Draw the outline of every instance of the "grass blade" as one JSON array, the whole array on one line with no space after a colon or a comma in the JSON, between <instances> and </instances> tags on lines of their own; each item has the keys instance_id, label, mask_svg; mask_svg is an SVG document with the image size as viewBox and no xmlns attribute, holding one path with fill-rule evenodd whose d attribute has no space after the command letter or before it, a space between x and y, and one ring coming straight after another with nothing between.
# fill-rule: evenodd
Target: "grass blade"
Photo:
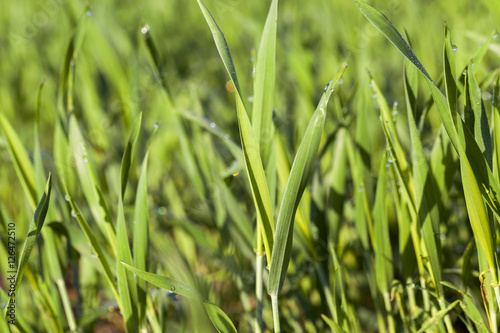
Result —
<instances>
[{"instance_id":1,"label":"grass blade","mask_svg":"<svg viewBox=\"0 0 500 333\"><path fill-rule=\"evenodd\" d=\"M273 140L273 125L272 120L275 78L276 46L277 14L278 0L273 0L271 4L264 29L257 56L254 86L254 96L252 116L252 124L257 142L261 153L261 157L265 166L270 157L270 145Z\"/></svg>"},{"instance_id":2,"label":"grass blade","mask_svg":"<svg viewBox=\"0 0 500 333\"><path fill-rule=\"evenodd\" d=\"M326 115L326 106L337 82L342 76L346 69L345 66L327 86L315 112L312 117L297 152L284 193L276 225L276 234L270 271L268 293L272 296L277 296L284 281L290 258L290 254L293 236L293 225L295 214L304 190L313 171L324 126Z\"/></svg>"},{"instance_id":3,"label":"grass blade","mask_svg":"<svg viewBox=\"0 0 500 333\"><path fill-rule=\"evenodd\" d=\"M244 106L238 81L234 65L228 45L222 32L217 25L214 19L202 1L198 0L200 8L211 30L213 37L221 58L235 88L235 92L237 113L241 141L245 158L246 167L255 205L259 215L258 221L260 221L264 245L268 262L271 263L271 253L273 248L274 232L273 217L269 192L261 159L257 141L254 136L251 124Z\"/></svg>"},{"instance_id":4,"label":"grass blade","mask_svg":"<svg viewBox=\"0 0 500 333\"><path fill-rule=\"evenodd\" d=\"M143 161L136 195L134 217L133 244L134 263L137 268L145 271L148 269L149 247L149 212L147 186L147 171L149 151L149 144L145 155ZM146 298L146 284L144 280L136 280L137 286L137 299L139 327L141 330L145 324ZM158 127L156 126L152 135L153 137Z\"/></svg>"},{"instance_id":5,"label":"grass blade","mask_svg":"<svg viewBox=\"0 0 500 333\"><path fill-rule=\"evenodd\" d=\"M9 297L5 311L6 315L10 304L15 302L15 298L31 253L41 233L41 232L49 206L52 186L51 179L51 175L49 174L44 193L36 209L33 217L29 226L27 235L20 254L18 264L15 281L15 287L13 292L9 293Z\"/></svg>"},{"instance_id":6,"label":"grass blade","mask_svg":"<svg viewBox=\"0 0 500 333\"><path fill-rule=\"evenodd\" d=\"M206 311L215 328L220 332L236 332L236 329L230 319L222 310L202 296L199 292L180 281L168 277L147 272L136 268L127 264L122 261L123 265L137 276L152 284L169 291L191 299L202 301Z\"/></svg>"}]
</instances>

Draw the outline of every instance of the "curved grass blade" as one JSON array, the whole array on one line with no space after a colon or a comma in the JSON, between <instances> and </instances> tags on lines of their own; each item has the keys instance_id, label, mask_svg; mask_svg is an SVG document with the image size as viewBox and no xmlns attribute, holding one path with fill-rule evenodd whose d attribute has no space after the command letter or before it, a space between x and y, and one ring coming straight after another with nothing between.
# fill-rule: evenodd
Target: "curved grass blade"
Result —
<instances>
[{"instance_id":1,"label":"curved grass blade","mask_svg":"<svg viewBox=\"0 0 500 333\"><path fill-rule=\"evenodd\" d=\"M330 327L333 332L338 333L344 333L345 331L334 321L323 314L321 314L322 319L324 320L326 324Z\"/></svg>"},{"instance_id":2,"label":"curved grass blade","mask_svg":"<svg viewBox=\"0 0 500 333\"><path fill-rule=\"evenodd\" d=\"M244 106L240 89L230 51L222 31L220 30L211 14L201 0L197 0L200 8L212 32L217 49L235 88L237 114L241 141L245 158L246 167L254 201L259 217L257 220L261 223L262 236L268 262L271 262L271 255L273 247L274 235L273 216L269 192L257 141L254 136L251 124Z\"/></svg>"},{"instance_id":3,"label":"curved grass blade","mask_svg":"<svg viewBox=\"0 0 500 333\"><path fill-rule=\"evenodd\" d=\"M233 324L227 315L222 310L202 296L199 292L180 281L164 276L155 274L141 270L127 264L122 261L123 265L137 276L152 284L169 291L191 299L203 302L206 311L215 328L220 332L237 332Z\"/></svg>"},{"instance_id":4,"label":"curved grass blade","mask_svg":"<svg viewBox=\"0 0 500 333\"><path fill-rule=\"evenodd\" d=\"M425 321L420 328L417 333L421 333L426 331L430 329L442 321L445 316L458 304L462 301L456 300L447 307L445 309L438 311L430 318Z\"/></svg>"},{"instance_id":5,"label":"curved grass blade","mask_svg":"<svg viewBox=\"0 0 500 333\"><path fill-rule=\"evenodd\" d=\"M293 227L295 214L304 190L313 171L324 126L326 115L326 106L337 82L341 78L347 67L344 67L330 83L325 87L325 91L310 121L295 157L287 184L284 192L276 226L276 234L270 271L268 293L272 296L277 296L284 281L289 262L293 236Z\"/></svg>"},{"instance_id":6,"label":"curved grass blade","mask_svg":"<svg viewBox=\"0 0 500 333\"><path fill-rule=\"evenodd\" d=\"M142 111L136 118L132 126L127 142L122 160L121 167L120 175L121 191L121 196L124 197L126 189L128 182L128 177L134 154L135 154L135 149L142 122Z\"/></svg>"},{"instance_id":7,"label":"curved grass blade","mask_svg":"<svg viewBox=\"0 0 500 333\"><path fill-rule=\"evenodd\" d=\"M49 205L52 186L50 173L45 188L44 193L36 209L33 217L29 226L27 235L20 254L18 268L17 268L14 292L10 294L7 304L8 305L15 302L15 298L31 253L34 246L41 233L42 228L46 217ZM9 308L5 307L5 314Z\"/></svg>"}]
</instances>

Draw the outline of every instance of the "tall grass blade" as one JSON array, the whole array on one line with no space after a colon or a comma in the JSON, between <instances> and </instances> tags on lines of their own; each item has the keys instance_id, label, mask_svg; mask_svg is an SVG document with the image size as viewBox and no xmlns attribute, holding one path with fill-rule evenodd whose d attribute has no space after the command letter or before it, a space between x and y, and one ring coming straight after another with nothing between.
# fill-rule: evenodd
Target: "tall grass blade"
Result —
<instances>
[{"instance_id":1,"label":"tall grass blade","mask_svg":"<svg viewBox=\"0 0 500 333\"><path fill-rule=\"evenodd\" d=\"M265 25L257 55L254 85L254 96L252 116L252 126L254 130L256 140L261 152L261 157L265 166L268 159L272 157L269 154L274 132L272 120L273 112L274 88L275 80L276 44L277 14L278 0L273 0L271 4Z\"/></svg>"},{"instance_id":2,"label":"tall grass blade","mask_svg":"<svg viewBox=\"0 0 500 333\"><path fill-rule=\"evenodd\" d=\"M149 257L149 212L147 186L147 171L149 151L149 144L143 160L136 194L133 229L133 252L134 264L137 268L145 271L148 269ZM139 326L144 325L146 307L146 284L144 280L136 280L137 286L137 301ZM153 137L158 127L156 127L152 135Z\"/></svg>"},{"instance_id":3,"label":"tall grass blade","mask_svg":"<svg viewBox=\"0 0 500 333\"><path fill-rule=\"evenodd\" d=\"M338 80L342 77L347 67L344 67L330 83L325 87L325 91L310 121L295 157L287 184L284 192L276 226L276 233L271 264L269 279L268 293L272 296L278 295L285 278L290 258L290 254L293 237L293 229L295 214L304 190L313 171L324 126L326 115L326 106Z\"/></svg>"},{"instance_id":4,"label":"tall grass blade","mask_svg":"<svg viewBox=\"0 0 500 333\"><path fill-rule=\"evenodd\" d=\"M254 136L253 129L245 109L234 65L228 45L222 32L217 25L214 19L202 1L198 0L200 8L212 32L217 49L235 88L235 92L237 113L241 141L245 158L246 167L254 201L259 216L258 221L260 220L264 246L268 262L271 262L271 253L273 248L274 234L273 215L269 192L261 159L257 141Z\"/></svg>"},{"instance_id":5,"label":"tall grass blade","mask_svg":"<svg viewBox=\"0 0 500 333\"><path fill-rule=\"evenodd\" d=\"M220 332L237 332L234 325L226 314L222 310L202 296L197 290L188 286L184 283L168 277L151 273L141 270L122 262L124 266L138 277L152 284L169 291L191 299L203 302L206 311L215 328Z\"/></svg>"},{"instance_id":6,"label":"tall grass blade","mask_svg":"<svg viewBox=\"0 0 500 333\"><path fill-rule=\"evenodd\" d=\"M44 224L50 201L51 190L52 190L51 176L50 173L45 188L44 193L36 209L32 219L29 225L28 232L19 257L14 290L9 296L5 310L5 314L7 313L9 305L15 302L15 298L24 273L27 267L27 264L32 251L41 233L41 230ZM8 271L13 271L13 267Z\"/></svg>"}]
</instances>

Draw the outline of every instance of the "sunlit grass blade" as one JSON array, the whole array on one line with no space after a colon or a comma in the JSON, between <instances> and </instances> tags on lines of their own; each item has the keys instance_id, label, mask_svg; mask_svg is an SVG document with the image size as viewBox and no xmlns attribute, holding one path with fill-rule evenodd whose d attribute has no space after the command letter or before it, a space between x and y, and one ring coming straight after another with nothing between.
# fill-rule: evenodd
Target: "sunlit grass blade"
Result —
<instances>
[{"instance_id":1,"label":"sunlit grass blade","mask_svg":"<svg viewBox=\"0 0 500 333\"><path fill-rule=\"evenodd\" d=\"M215 328L220 332L236 332L236 329L227 315L218 307L205 298L196 290L188 286L184 283L165 276L154 274L141 270L122 262L124 266L138 277L152 284L169 291L191 299L203 302L206 311Z\"/></svg>"},{"instance_id":2,"label":"sunlit grass blade","mask_svg":"<svg viewBox=\"0 0 500 333\"><path fill-rule=\"evenodd\" d=\"M277 13L278 4L278 0L273 0L271 4L259 47L257 55L256 64L254 86L254 95L252 117L252 125L257 143L261 152L261 157L265 166L269 158L273 157L269 155L271 144L273 141L273 125L272 121L273 113L274 91L275 79L276 45Z\"/></svg>"},{"instance_id":3,"label":"sunlit grass blade","mask_svg":"<svg viewBox=\"0 0 500 333\"><path fill-rule=\"evenodd\" d=\"M393 262L391 245L389 233L389 228L386 208L387 166L386 159L383 159L379 169L374 209L374 226L375 242L373 245L375 253L375 277L378 288L382 295L386 311L388 328L390 332L395 332L394 320L391 314L391 309L389 288L393 278Z\"/></svg>"},{"instance_id":4,"label":"sunlit grass blade","mask_svg":"<svg viewBox=\"0 0 500 333\"><path fill-rule=\"evenodd\" d=\"M147 171L149 151L149 141L147 150L143 160L137 189L135 203L133 237L133 254L134 264L138 269L147 270L149 261L149 211L147 185ZM136 280L137 286L137 300L139 328L143 329L145 324L146 298L146 284L144 280ZM152 135L152 138L157 128L157 124Z\"/></svg>"},{"instance_id":5,"label":"sunlit grass blade","mask_svg":"<svg viewBox=\"0 0 500 333\"><path fill-rule=\"evenodd\" d=\"M103 270L104 275L105 279L109 285L114 296L120 307L120 299L117 287L109 264L105 254L93 231L90 227L78 206L71 196L66 185L64 181L62 181L63 189L65 193L65 197L69 204L72 210L72 215L77 221L79 225L86 237L93 251Z\"/></svg>"},{"instance_id":6,"label":"sunlit grass blade","mask_svg":"<svg viewBox=\"0 0 500 333\"><path fill-rule=\"evenodd\" d=\"M321 316L322 318L332 330L333 332L338 333L344 333L345 331L336 323L331 319L326 316L327 315L322 314Z\"/></svg>"},{"instance_id":7,"label":"sunlit grass blade","mask_svg":"<svg viewBox=\"0 0 500 333\"><path fill-rule=\"evenodd\" d=\"M19 257L17 270L15 276L16 276L15 285L13 292L9 293L9 299L8 299L4 314L6 314L11 303L15 303L15 298L17 293L31 253L41 233L41 230L44 224L50 202L51 190L52 190L51 175L49 174L44 193L36 209L32 219L29 225L28 232ZM14 271L14 265L9 267L8 271Z\"/></svg>"},{"instance_id":8,"label":"sunlit grass blade","mask_svg":"<svg viewBox=\"0 0 500 333\"><path fill-rule=\"evenodd\" d=\"M235 88L237 114L241 140L245 159L246 166L253 197L259 216L258 221L262 222L261 227L264 245L268 262L271 263L271 254L273 246L274 234L273 215L269 192L261 159L257 141L254 136L252 127L243 103L241 92L237 78L234 65L229 48L222 32L217 25L214 19L202 1L198 0L200 8L211 30L213 37L221 58Z\"/></svg>"},{"instance_id":9,"label":"sunlit grass blade","mask_svg":"<svg viewBox=\"0 0 500 333\"><path fill-rule=\"evenodd\" d=\"M426 331L430 329L437 324L440 323L444 316L446 316L456 305L460 303L460 299L452 303L444 309L437 312L430 318L424 322L420 328L417 333L421 333Z\"/></svg>"},{"instance_id":10,"label":"sunlit grass blade","mask_svg":"<svg viewBox=\"0 0 500 333\"><path fill-rule=\"evenodd\" d=\"M110 215L106 201L101 192L100 187L90 154L88 153L85 142L78 123L74 114L69 116L69 140L73 155L77 173L79 178L81 187L93 216L102 233L106 235L107 245L105 245L110 247L112 256L116 256L116 251L115 247L116 241L115 229Z\"/></svg>"},{"instance_id":11,"label":"sunlit grass blade","mask_svg":"<svg viewBox=\"0 0 500 333\"><path fill-rule=\"evenodd\" d=\"M24 147L16 132L12 127L6 117L0 111L0 127L3 134L8 143L7 147L13 163L17 175L31 207L36 207L36 192L35 173L32 165L27 155Z\"/></svg>"},{"instance_id":12,"label":"sunlit grass blade","mask_svg":"<svg viewBox=\"0 0 500 333\"><path fill-rule=\"evenodd\" d=\"M117 257L127 263L132 263L132 256L127 234L127 228L125 219L123 199L128 183L128 176L135 152L137 140L142 122L142 113L139 113L131 128L123 156L121 165L120 192L118 205L117 218L116 238L117 242L116 247L117 253ZM127 332L134 332L138 330L137 305L137 293L136 282L131 272L127 271L117 260L117 277L118 289L122 305L121 312L123 316Z\"/></svg>"},{"instance_id":13,"label":"sunlit grass blade","mask_svg":"<svg viewBox=\"0 0 500 333\"><path fill-rule=\"evenodd\" d=\"M275 298L278 294L284 281L289 262L293 236L293 229L295 214L304 190L312 173L315 164L326 117L326 106L338 80L340 79L345 71L345 66L330 83L325 87L325 91L319 103L317 108L310 121L294 160L282 201L276 225L276 234L270 271L268 293Z\"/></svg>"}]
</instances>

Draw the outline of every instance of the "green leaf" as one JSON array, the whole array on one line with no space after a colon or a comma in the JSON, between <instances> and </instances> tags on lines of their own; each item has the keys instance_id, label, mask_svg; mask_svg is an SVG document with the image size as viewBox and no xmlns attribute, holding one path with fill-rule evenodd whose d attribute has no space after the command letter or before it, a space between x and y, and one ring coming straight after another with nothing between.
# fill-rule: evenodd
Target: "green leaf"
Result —
<instances>
[{"instance_id":1,"label":"green leaf","mask_svg":"<svg viewBox=\"0 0 500 333\"><path fill-rule=\"evenodd\" d=\"M234 65L228 45L222 32L217 25L214 19L202 1L198 0L198 3L213 35L215 43L221 58L235 88L237 114L241 141L245 158L245 163L254 201L259 217L257 220L261 223L262 234L268 263L271 262L271 253L273 248L274 232L272 208L266 179L257 141L254 136L253 130L241 96L241 92L237 78Z\"/></svg>"},{"instance_id":2,"label":"green leaf","mask_svg":"<svg viewBox=\"0 0 500 333\"><path fill-rule=\"evenodd\" d=\"M44 193L36 209L28 229L28 232L19 257L19 262L15 276L15 287L13 292L9 292L9 298L7 302L7 306L5 309L5 314L8 309L8 305L15 302L15 298L24 273L25 272L30 255L41 233L47 213L49 205L52 186L50 173L45 188Z\"/></svg>"},{"instance_id":3,"label":"green leaf","mask_svg":"<svg viewBox=\"0 0 500 333\"><path fill-rule=\"evenodd\" d=\"M149 246L149 212L147 186L147 171L150 139L146 153L143 160L137 189L135 202L133 238L133 245L134 265L139 269L144 270L148 270ZM146 305L146 284L144 280L136 280L137 284L137 304L139 312L138 317L140 326L143 325L145 317ZM156 127L151 137L153 137L158 127Z\"/></svg>"},{"instance_id":4,"label":"green leaf","mask_svg":"<svg viewBox=\"0 0 500 333\"><path fill-rule=\"evenodd\" d=\"M276 296L279 292L286 276L286 272L288 267L293 237L293 229L295 214L304 190L312 173L315 164L326 117L326 106L337 82L343 75L347 67L344 67L330 83L326 87L323 95L309 123L294 160L290 174L283 196L276 226L276 233L270 270L268 292L272 296Z\"/></svg>"},{"instance_id":5,"label":"green leaf","mask_svg":"<svg viewBox=\"0 0 500 333\"><path fill-rule=\"evenodd\" d=\"M35 172L31 163L27 155L24 147L16 132L2 113L0 111L0 128L4 136L8 143L7 147L19 180L31 207L36 208L36 191Z\"/></svg>"},{"instance_id":6,"label":"green leaf","mask_svg":"<svg viewBox=\"0 0 500 333\"><path fill-rule=\"evenodd\" d=\"M220 332L237 332L233 324L227 315L222 310L202 296L197 290L188 286L182 282L168 277L147 272L136 268L127 264L122 261L123 265L137 276L152 284L169 291L191 299L203 302L206 311L215 328Z\"/></svg>"},{"instance_id":7,"label":"green leaf","mask_svg":"<svg viewBox=\"0 0 500 333\"><path fill-rule=\"evenodd\" d=\"M74 159L75 164L81 187L93 216L102 233L106 235L107 245L111 246L113 256L117 255L115 247L116 241L116 236L114 226L105 199L102 194L96 172L90 155L87 150L85 142L78 123L74 114L71 114L69 118L69 140Z\"/></svg>"},{"instance_id":8,"label":"green leaf","mask_svg":"<svg viewBox=\"0 0 500 333\"><path fill-rule=\"evenodd\" d=\"M321 314L322 319L324 320L327 325L331 328L333 332L337 333L341 333L345 332L340 326L331 319L326 316L327 315Z\"/></svg>"},{"instance_id":9,"label":"green leaf","mask_svg":"<svg viewBox=\"0 0 500 333\"><path fill-rule=\"evenodd\" d=\"M136 118L133 124L130 132L122 159L120 175L121 191L121 196L124 197L126 189L128 182L128 177L133 158L135 153L135 149L142 122L142 111Z\"/></svg>"},{"instance_id":10,"label":"green leaf","mask_svg":"<svg viewBox=\"0 0 500 333\"><path fill-rule=\"evenodd\" d=\"M269 158L273 158L273 156L269 155L271 143L273 142L273 134L274 130L272 121L275 78L276 46L277 14L278 0L273 0L271 4L261 40L257 56L255 77L254 84L254 95L252 117L252 125L259 148L261 152L261 157L265 166Z\"/></svg>"}]
</instances>

